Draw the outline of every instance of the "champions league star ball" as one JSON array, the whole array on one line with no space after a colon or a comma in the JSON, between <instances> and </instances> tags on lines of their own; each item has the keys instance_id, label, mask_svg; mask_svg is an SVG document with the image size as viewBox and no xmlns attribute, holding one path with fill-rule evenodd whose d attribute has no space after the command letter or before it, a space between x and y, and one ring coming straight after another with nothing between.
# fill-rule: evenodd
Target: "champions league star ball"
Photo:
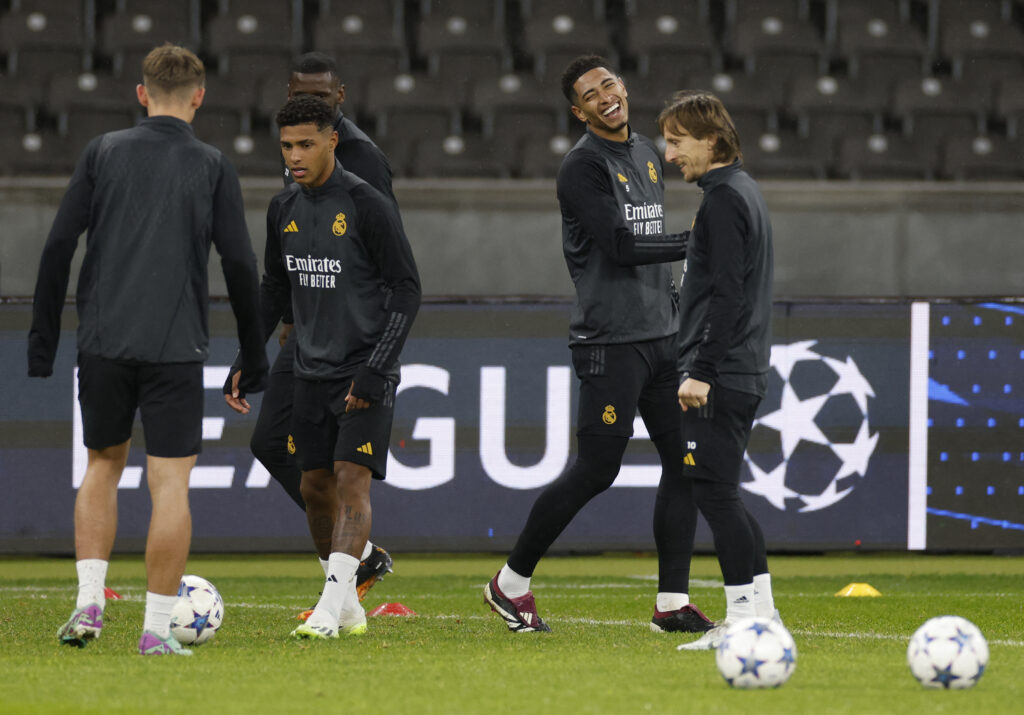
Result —
<instances>
[{"instance_id":1,"label":"champions league star ball","mask_svg":"<svg viewBox=\"0 0 1024 715\"><path fill-rule=\"evenodd\" d=\"M913 635L908 643L907 662L913 675L925 688L962 689L973 687L981 677L988 663L989 653L987 642L978 628L968 620L957 616L939 616L926 621Z\"/></svg>"},{"instance_id":2,"label":"champions league star ball","mask_svg":"<svg viewBox=\"0 0 1024 715\"><path fill-rule=\"evenodd\" d=\"M866 476L869 462L877 446L880 433L872 431L868 418L869 399L876 394L852 358L838 359L815 351L816 340L772 345L768 391L754 423L745 463L749 471L749 481L740 482L745 490L762 497L772 506L781 511L813 512L829 508L851 494Z\"/></svg>"},{"instance_id":3,"label":"champions league star ball","mask_svg":"<svg viewBox=\"0 0 1024 715\"><path fill-rule=\"evenodd\" d=\"M170 625L171 633L182 645L197 645L207 642L213 638L223 621L224 607L222 598L216 588L204 578L194 575L186 575L182 577L178 593L179 598L172 612Z\"/></svg>"},{"instance_id":4,"label":"champions league star ball","mask_svg":"<svg viewBox=\"0 0 1024 715\"><path fill-rule=\"evenodd\" d=\"M743 689L754 689L779 687L789 679L795 669L797 653L795 642L789 632L782 624L767 618L747 618L736 622L727 629L716 651L716 664L723 678L733 687Z\"/></svg>"}]
</instances>

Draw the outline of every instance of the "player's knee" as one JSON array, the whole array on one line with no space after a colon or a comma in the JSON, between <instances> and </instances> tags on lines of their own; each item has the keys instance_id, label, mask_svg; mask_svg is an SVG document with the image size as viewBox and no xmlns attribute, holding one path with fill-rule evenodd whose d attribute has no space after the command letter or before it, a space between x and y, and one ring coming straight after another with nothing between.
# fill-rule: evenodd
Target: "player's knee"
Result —
<instances>
[{"instance_id":1,"label":"player's knee","mask_svg":"<svg viewBox=\"0 0 1024 715\"><path fill-rule=\"evenodd\" d=\"M343 499L365 498L368 494L372 477L372 473L370 469L364 466L350 462L341 461L335 463L335 473L339 495Z\"/></svg>"},{"instance_id":2,"label":"player's knee","mask_svg":"<svg viewBox=\"0 0 1024 715\"><path fill-rule=\"evenodd\" d=\"M580 457L574 465L574 471L577 475L578 480L588 488L595 495L610 488L620 470L621 464L619 460L597 459Z\"/></svg>"}]
</instances>

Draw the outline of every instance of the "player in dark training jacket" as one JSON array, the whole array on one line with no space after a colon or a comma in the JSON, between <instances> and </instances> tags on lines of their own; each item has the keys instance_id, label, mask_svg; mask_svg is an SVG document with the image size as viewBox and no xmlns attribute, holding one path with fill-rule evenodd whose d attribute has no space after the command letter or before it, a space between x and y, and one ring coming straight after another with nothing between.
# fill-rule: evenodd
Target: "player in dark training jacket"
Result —
<instances>
[{"instance_id":1,"label":"player in dark training jacket","mask_svg":"<svg viewBox=\"0 0 1024 715\"><path fill-rule=\"evenodd\" d=\"M101 634L105 578L117 530L117 487L128 457L134 413L140 412L146 441L146 478L153 503L146 547L147 590L143 631L138 647L141 655L192 655L171 636L168 625L190 548L189 474L201 449L204 391L202 366L208 354L208 260L211 242L219 252L239 333L245 390L259 392L266 379L267 362L260 319L257 266L247 231L239 181L232 166L218 150L197 140L190 124L205 95L203 63L186 48L165 45L150 52L142 64L144 84L137 86L137 98L149 115L138 126L101 135L90 142L78 162L43 251L35 293L28 354L29 375L45 377L52 373L72 258L81 232L89 232L77 289L79 398L89 463L75 502L75 540L79 588L76 611L57 634L62 643L81 647Z\"/></svg>"},{"instance_id":2,"label":"player in dark training jacket","mask_svg":"<svg viewBox=\"0 0 1024 715\"><path fill-rule=\"evenodd\" d=\"M290 99L276 116L283 155L295 183L272 198L267 215L266 271L262 288L264 327L268 337L290 304L294 316L296 340L294 408L292 426L304 500L315 513L329 514L333 526L326 578L321 598L307 621L292 633L302 638L335 638L341 630L354 636L366 632L366 619L355 588L356 570L371 528L370 480L384 479L399 371L398 358L421 302L417 268L394 201L344 169L333 154L337 140L331 107L315 97L302 95Z\"/></svg>"},{"instance_id":3,"label":"player in dark training jacket","mask_svg":"<svg viewBox=\"0 0 1024 715\"><path fill-rule=\"evenodd\" d=\"M698 90L678 93L658 118L666 143L666 158L678 166L687 182L696 182L704 194L691 233L681 292L681 322L678 367L680 378L678 401L684 412L681 437L686 452L680 489L695 501L711 529L724 580L727 608L725 619L692 643L680 647L687 650L715 649L729 624L750 616L779 619L773 600L763 532L740 498L739 477L757 406L765 394L770 361L773 264L772 229L764 199L755 181L743 169L739 139L729 113L715 96Z\"/></svg>"},{"instance_id":4,"label":"player in dark training jacket","mask_svg":"<svg viewBox=\"0 0 1024 715\"><path fill-rule=\"evenodd\" d=\"M283 318L279 341L282 347L272 366L267 387L260 404L260 410L250 443L252 452L293 500L305 513L322 568L326 571L330 546L332 517L309 509L300 491L301 473L294 459L294 442L289 440L294 394L294 361L296 346L290 306ZM335 63L329 56L314 52L301 56L293 65L287 89L287 97L310 95L321 99L335 111L333 127L338 135L335 156L346 170L356 175L393 200L391 168L385 155L341 110L346 94ZM392 558L386 550L367 541L357 574L357 591L361 599L376 582L392 569ZM283 170L285 187L293 182L286 165ZM230 377L225 392L229 397L233 388ZM298 616L302 619L313 613L311 608Z\"/></svg>"},{"instance_id":5,"label":"player in dark training jacket","mask_svg":"<svg viewBox=\"0 0 1024 715\"><path fill-rule=\"evenodd\" d=\"M507 563L484 588L484 599L514 633L551 630L538 616L529 581L540 558L585 504L611 486L620 469L638 408L659 455L663 470L655 508L654 530L659 556L659 587L651 630L705 632L712 624L689 600L688 583L696 517L680 518L679 511L693 511L692 502L678 503L666 497L665 484L681 479L683 455L679 440L680 412L676 402L676 335L678 328L676 295L668 262L684 258L687 234L665 234L663 207L663 162L652 141L629 130L626 87L605 59L588 55L573 61L562 76L562 88L575 116L588 125L586 133L564 159L556 182L562 218L564 255L578 295L570 319L570 343L574 368L581 383L577 417L578 459L538 497Z\"/></svg>"}]
</instances>

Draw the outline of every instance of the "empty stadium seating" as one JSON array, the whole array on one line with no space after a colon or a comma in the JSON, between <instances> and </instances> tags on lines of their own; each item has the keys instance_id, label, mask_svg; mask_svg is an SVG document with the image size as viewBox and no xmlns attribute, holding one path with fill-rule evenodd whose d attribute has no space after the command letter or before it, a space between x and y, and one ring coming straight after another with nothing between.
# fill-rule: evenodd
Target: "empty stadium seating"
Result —
<instances>
[{"instance_id":1,"label":"empty stadium seating","mask_svg":"<svg viewBox=\"0 0 1024 715\"><path fill-rule=\"evenodd\" d=\"M139 80L141 57L166 40L194 48L207 63L209 92L194 124L198 136L225 150L245 173L276 175L279 169L272 117L284 100L290 63L300 53L316 49L335 56L346 91L345 112L389 152L396 175L553 177L564 153L585 128L569 112L557 81L566 63L581 53L602 53L621 69L629 92L632 127L655 138L655 118L670 94L683 87L708 89L720 95L736 122L750 169L765 177L979 180L1017 178L1024 132L1024 0L375 0L0 0L0 174L69 171L69 162L42 161L54 145L75 155L94 133L128 125L142 115L131 88Z\"/></svg>"}]
</instances>

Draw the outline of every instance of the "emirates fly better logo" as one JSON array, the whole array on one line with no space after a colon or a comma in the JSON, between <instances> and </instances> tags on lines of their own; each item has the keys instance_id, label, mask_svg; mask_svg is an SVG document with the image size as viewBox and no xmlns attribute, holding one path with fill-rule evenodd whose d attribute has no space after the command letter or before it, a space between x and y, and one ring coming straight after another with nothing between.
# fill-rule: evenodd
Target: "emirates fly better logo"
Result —
<instances>
[{"instance_id":1,"label":"emirates fly better logo","mask_svg":"<svg viewBox=\"0 0 1024 715\"><path fill-rule=\"evenodd\" d=\"M771 383L759 417L755 420L750 446L744 458L753 480L741 483L744 489L763 498L779 511L813 512L832 506L850 494L866 475L870 459L877 445L879 434L871 432L868 416L868 398L875 397L875 392L851 357L841 360L823 355L811 349L818 341L811 340L785 345L774 345L771 352Z\"/></svg>"}]
</instances>

